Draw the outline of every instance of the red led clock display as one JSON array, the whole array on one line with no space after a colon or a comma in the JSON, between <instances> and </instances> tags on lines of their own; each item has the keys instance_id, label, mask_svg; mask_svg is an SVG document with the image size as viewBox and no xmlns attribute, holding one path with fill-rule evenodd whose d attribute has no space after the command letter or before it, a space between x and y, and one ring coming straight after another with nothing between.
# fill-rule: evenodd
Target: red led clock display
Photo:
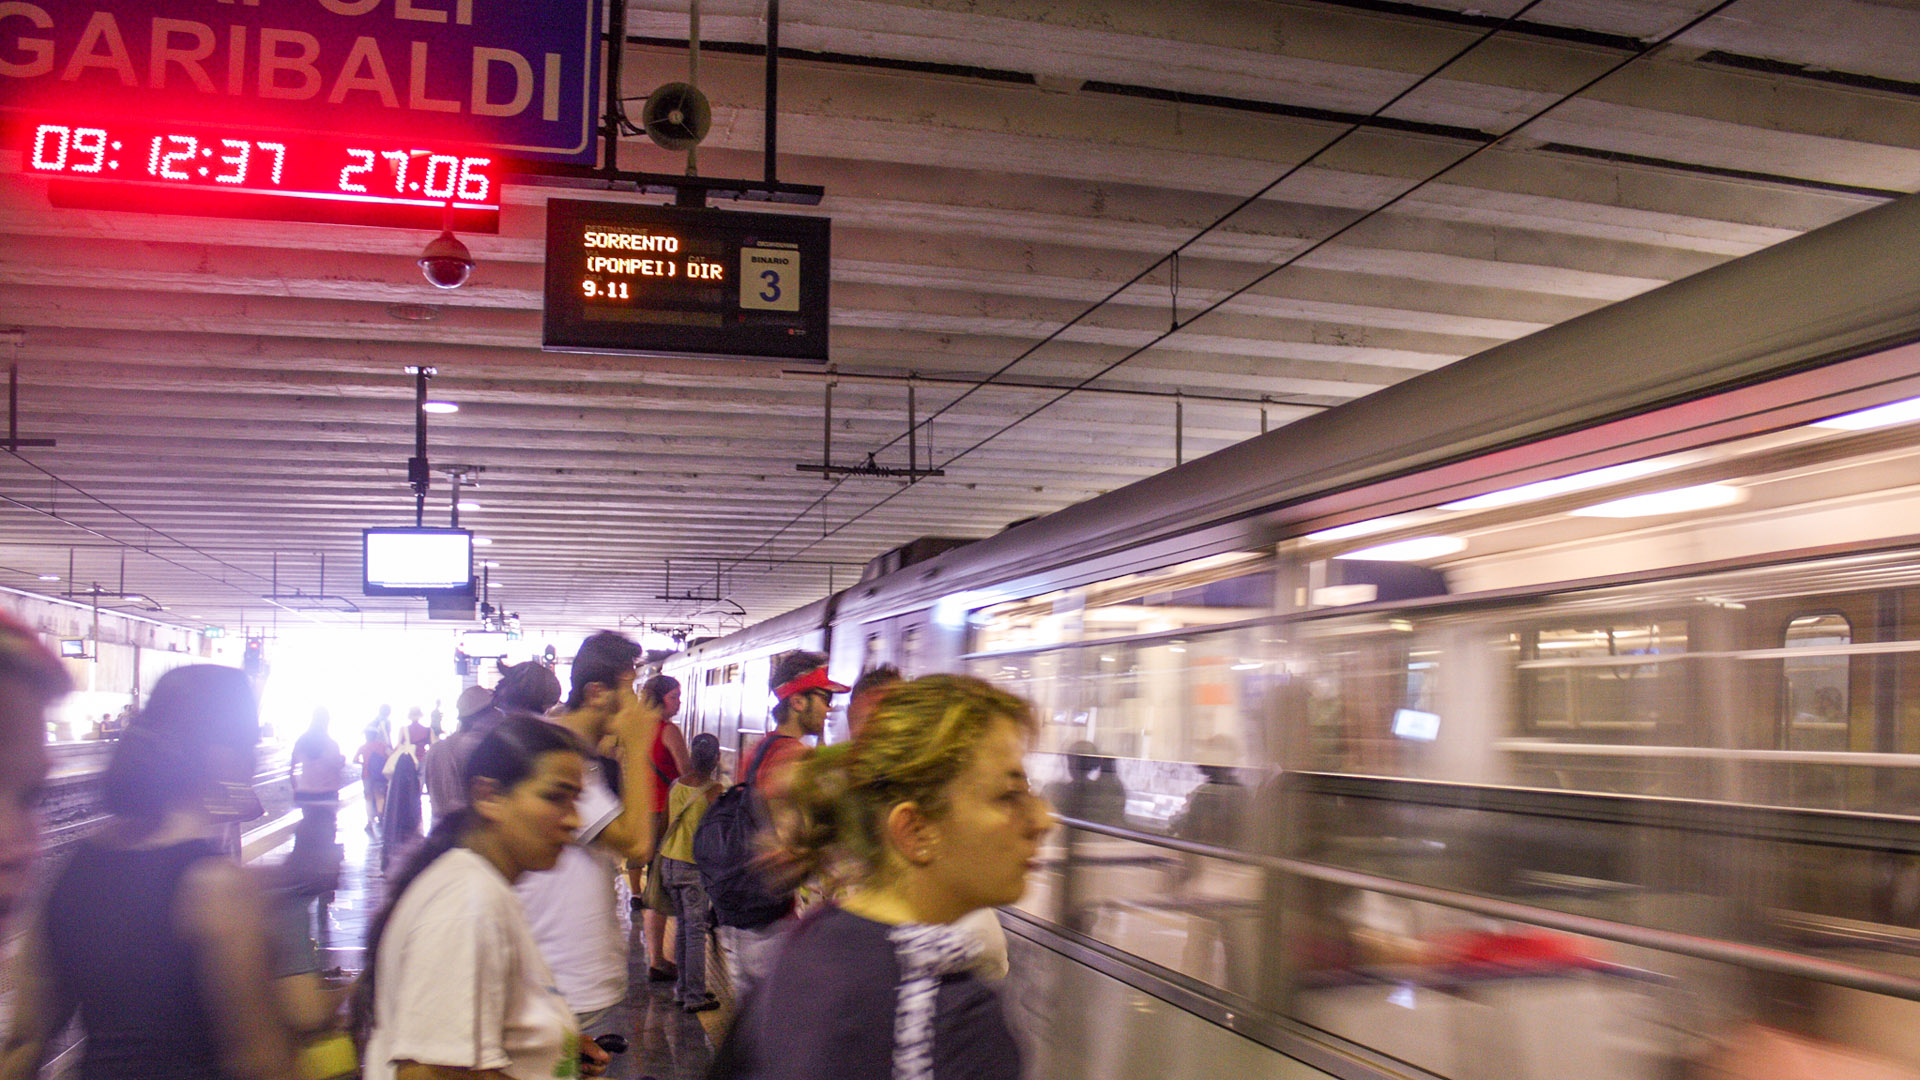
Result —
<instances>
[{"instance_id":1,"label":"red led clock display","mask_svg":"<svg viewBox=\"0 0 1920 1080\"><path fill-rule=\"evenodd\" d=\"M457 228L467 231L497 231L499 203L497 161L492 155L436 146L421 147L391 139L330 139L226 130L189 125L74 122L29 124L22 152L29 172L53 178L52 197L57 205L428 228L439 228L451 203Z\"/></svg>"}]
</instances>

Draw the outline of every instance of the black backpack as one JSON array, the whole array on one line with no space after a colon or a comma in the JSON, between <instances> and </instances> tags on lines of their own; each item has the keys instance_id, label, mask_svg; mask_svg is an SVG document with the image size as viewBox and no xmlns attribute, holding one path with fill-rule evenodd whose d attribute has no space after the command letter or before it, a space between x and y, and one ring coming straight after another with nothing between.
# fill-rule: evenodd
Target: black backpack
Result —
<instances>
[{"instance_id":1,"label":"black backpack","mask_svg":"<svg viewBox=\"0 0 1920 1080\"><path fill-rule=\"evenodd\" d=\"M704 890L712 906L717 925L758 930L792 911L793 890L771 890L755 865L759 838L768 826L764 805L752 787L766 756L777 739L789 736L769 736L763 741L740 782L721 794L701 817L693 839L693 853Z\"/></svg>"}]
</instances>

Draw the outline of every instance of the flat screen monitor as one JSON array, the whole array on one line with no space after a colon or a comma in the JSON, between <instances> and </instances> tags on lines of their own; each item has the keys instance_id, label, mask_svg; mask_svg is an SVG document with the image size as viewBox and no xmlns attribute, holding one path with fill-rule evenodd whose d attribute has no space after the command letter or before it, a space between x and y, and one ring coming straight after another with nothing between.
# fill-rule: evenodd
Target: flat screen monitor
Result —
<instances>
[{"instance_id":1,"label":"flat screen monitor","mask_svg":"<svg viewBox=\"0 0 1920 1080\"><path fill-rule=\"evenodd\" d=\"M1405 708L1395 710L1392 725L1392 733L1399 738L1417 741L1431 742L1437 738L1441 718L1438 714Z\"/></svg>"},{"instance_id":2,"label":"flat screen monitor","mask_svg":"<svg viewBox=\"0 0 1920 1080\"><path fill-rule=\"evenodd\" d=\"M471 658L481 659L502 658L508 656L510 637L505 631L468 631L460 636L460 650Z\"/></svg>"},{"instance_id":3,"label":"flat screen monitor","mask_svg":"<svg viewBox=\"0 0 1920 1080\"><path fill-rule=\"evenodd\" d=\"M364 593L371 596L448 596L472 593L472 533L465 529L428 527L369 528L363 531Z\"/></svg>"},{"instance_id":4,"label":"flat screen monitor","mask_svg":"<svg viewBox=\"0 0 1920 1080\"><path fill-rule=\"evenodd\" d=\"M87 639L63 639L60 643L60 655L64 658L87 658L87 648Z\"/></svg>"}]
</instances>

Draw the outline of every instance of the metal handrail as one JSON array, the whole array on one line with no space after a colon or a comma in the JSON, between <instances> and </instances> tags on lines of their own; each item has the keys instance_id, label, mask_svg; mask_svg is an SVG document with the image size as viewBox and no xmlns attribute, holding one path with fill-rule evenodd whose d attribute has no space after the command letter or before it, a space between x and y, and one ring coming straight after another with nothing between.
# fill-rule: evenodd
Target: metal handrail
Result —
<instances>
[{"instance_id":1,"label":"metal handrail","mask_svg":"<svg viewBox=\"0 0 1920 1080\"><path fill-rule=\"evenodd\" d=\"M1307 860L1247 852L1062 816L1059 823L1074 829L1310 879L1553 930L1772 973L1790 976L1920 1002L1920 980L1786 951L1617 922L1419 884Z\"/></svg>"},{"instance_id":2,"label":"metal handrail","mask_svg":"<svg viewBox=\"0 0 1920 1080\"><path fill-rule=\"evenodd\" d=\"M1557 754L1571 756L1628 757L1711 760L1779 764L1829 765L1884 768L1920 768L1920 754L1855 751L1810 751L1634 744L1604 744L1561 742L1545 739L1495 739L1491 748L1502 752L1525 754Z\"/></svg>"}]
</instances>

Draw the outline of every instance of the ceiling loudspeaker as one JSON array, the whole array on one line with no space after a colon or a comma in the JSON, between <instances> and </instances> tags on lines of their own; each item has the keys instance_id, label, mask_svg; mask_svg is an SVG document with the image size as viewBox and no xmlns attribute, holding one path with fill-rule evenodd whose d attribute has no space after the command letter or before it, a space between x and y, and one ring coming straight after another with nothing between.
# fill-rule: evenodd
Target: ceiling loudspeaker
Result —
<instances>
[{"instance_id":1,"label":"ceiling loudspeaker","mask_svg":"<svg viewBox=\"0 0 1920 1080\"><path fill-rule=\"evenodd\" d=\"M707 97L697 88L683 81L663 84L648 97L642 109L641 124L648 137L661 148L674 151L690 150L701 142L710 131L711 111Z\"/></svg>"}]
</instances>

